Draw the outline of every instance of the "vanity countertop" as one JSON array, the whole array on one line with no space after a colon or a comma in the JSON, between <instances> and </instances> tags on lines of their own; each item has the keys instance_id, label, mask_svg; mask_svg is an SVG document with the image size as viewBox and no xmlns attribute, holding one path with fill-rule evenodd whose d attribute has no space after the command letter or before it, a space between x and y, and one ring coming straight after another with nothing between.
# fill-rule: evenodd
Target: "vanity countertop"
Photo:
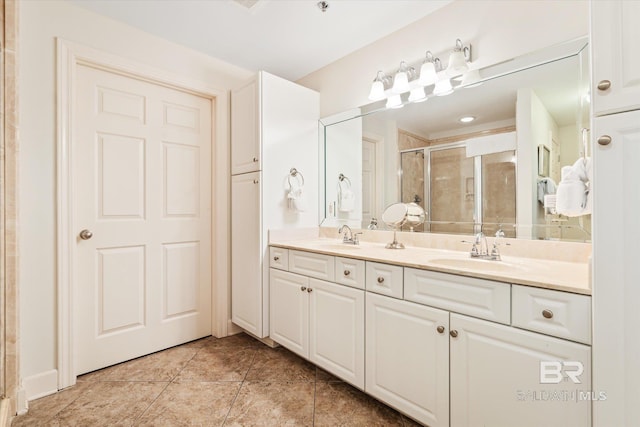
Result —
<instances>
[{"instance_id":1,"label":"vanity countertop","mask_svg":"<svg viewBox=\"0 0 640 427\"><path fill-rule=\"evenodd\" d=\"M362 242L358 245L343 244L339 239L321 238L293 240L272 240L269 245L290 249L319 253L328 255L359 259L473 277L510 283L582 294L591 295L589 280L589 265L585 263L507 256L502 255L502 261L471 259L468 252L408 246L404 249L386 249L383 243Z\"/></svg>"}]
</instances>

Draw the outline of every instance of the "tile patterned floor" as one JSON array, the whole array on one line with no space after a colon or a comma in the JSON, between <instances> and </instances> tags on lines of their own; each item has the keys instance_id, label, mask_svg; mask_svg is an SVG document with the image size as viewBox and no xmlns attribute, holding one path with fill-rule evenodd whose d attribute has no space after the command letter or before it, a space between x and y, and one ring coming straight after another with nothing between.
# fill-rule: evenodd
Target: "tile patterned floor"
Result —
<instances>
[{"instance_id":1,"label":"tile patterned floor","mask_svg":"<svg viewBox=\"0 0 640 427\"><path fill-rule=\"evenodd\" d=\"M244 334L220 339L210 337L78 377L77 385L54 395L30 402L29 414L14 419L12 427L31 426L82 426L150 426L154 427L197 426L419 426L414 422L283 348L272 349Z\"/></svg>"}]
</instances>

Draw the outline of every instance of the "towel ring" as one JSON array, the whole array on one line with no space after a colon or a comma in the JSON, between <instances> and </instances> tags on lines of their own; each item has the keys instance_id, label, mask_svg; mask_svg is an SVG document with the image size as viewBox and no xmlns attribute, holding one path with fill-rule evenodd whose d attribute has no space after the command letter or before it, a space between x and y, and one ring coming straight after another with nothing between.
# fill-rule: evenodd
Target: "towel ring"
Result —
<instances>
[{"instance_id":1,"label":"towel ring","mask_svg":"<svg viewBox=\"0 0 640 427\"><path fill-rule=\"evenodd\" d=\"M342 182L346 180L349 185L350 186L351 186L351 182L349 178L347 177L342 173L340 173L338 179L341 183Z\"/></svg>"},{"instance_id":2,"label":"towel ring","mask_svg":"<svg viewBox=\"0 0 640 427\"><path fill-rule=\"evenodd\" d=\"M291 168L287 180L288 178L288 183L290 188L294 188L292 186L291 178L293 177L297 179L301 187L304 186L304 178L301 172L300 172L294 167L295 168Z\"/></svg>"}]
</instances>

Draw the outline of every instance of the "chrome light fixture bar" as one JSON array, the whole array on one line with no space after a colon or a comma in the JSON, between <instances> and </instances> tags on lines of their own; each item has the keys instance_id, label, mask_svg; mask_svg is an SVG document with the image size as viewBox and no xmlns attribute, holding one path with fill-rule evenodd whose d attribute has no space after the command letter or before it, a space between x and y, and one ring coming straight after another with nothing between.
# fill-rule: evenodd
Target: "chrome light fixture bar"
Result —
<instances>
[{"instance_id":1,"label":"chrome light fixture bar","mask_svg":"<svg viewBox=\"0 0 640 427\"><path fill-rule=\"evenodd\" d=\"M432 94L436 96L444 96L453 92L454 88L451 81L451 77L462 76L456 79L457 82L463 81L456 87L473 87L479 84L480 77L477 69L470 69L469 64L472 60L471 45L464 45L460 39L456 39L454 49L450 52L446 68L438 58L434 57L431 51L427 51L424 59L420 66L419 72L405 61L401 61L399 68L392 77L381 71L378 72L372 84L368 99L375 101L387 99L386 108L398 108L403 105L401 95L409 91L408 102L422 102L427 100L429 91L425 90L428 86L433 86Z\"/></svg>"}]
</instances>

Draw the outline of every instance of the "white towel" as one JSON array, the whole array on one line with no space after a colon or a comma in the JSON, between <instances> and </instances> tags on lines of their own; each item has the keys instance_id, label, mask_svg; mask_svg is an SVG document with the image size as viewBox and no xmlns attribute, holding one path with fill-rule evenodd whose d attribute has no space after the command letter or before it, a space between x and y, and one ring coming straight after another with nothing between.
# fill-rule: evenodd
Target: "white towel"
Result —
<instances>
[{"instance_id":1,"label":"white towel","mask_svg":"<svg viewBox=\"0 0 640 427\"><path fill-rule=\"evenodd\" d=\"M338 207L339 212L352 212L355 207L355 196L353 192L350 188L341 188L339 192Z\"/></svg>"},{"instance_id":2,"label":"white towel","mask_svg":"<svg viewBox=\"0 0 640 427\"><path fill-rule=\"evenodd\" d=\"M556 193L556 182L551 178L547 177L538 180L537 187L537 198L540 203L544 204L544 199L545 195L551 195Z\"/></svg>"},{"instance_id":3,"label":"white towel","mask_svg":"<svg viewBox=\"0 0 640 427\"><path fill-rule=\"evenodd\" d=\"M302 187L298 187L298 188L290 190L287 195L289 209L296 212L303 212L306 210L306 206L304 202Z\"/></svg>"},{"instance_id":4,"label":"white towel","mask_svg":"<svg viewBox=\"0 0 640 427\"><path fill-rule=\"evenodd\" d=\"M591 213L591 200L590 187L591 169L591 158L583 159L582 158L575 162L573 166L564 166L561 171L562 179L558 186L556 194L556 209L557 213L572 217L584 215Z\"/></svg>"}]
</instances>

